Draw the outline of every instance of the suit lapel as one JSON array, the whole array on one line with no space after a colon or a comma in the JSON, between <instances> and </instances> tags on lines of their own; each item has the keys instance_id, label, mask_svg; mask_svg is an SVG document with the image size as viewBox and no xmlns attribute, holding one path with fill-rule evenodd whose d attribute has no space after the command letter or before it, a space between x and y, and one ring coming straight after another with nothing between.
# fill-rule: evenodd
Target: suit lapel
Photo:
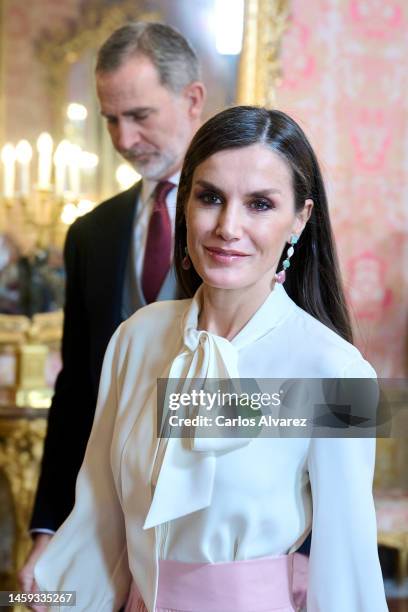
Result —
<instances>
[{"instance_id":1,"label":"suit lapel","mask_svg":"<svg viewBox=\"0 0 408 612\"><path fill-rule=\"evenodd\" d=\"M95 209L95 216L89 229L90 233L87 237L86 278L86 305L88 310L90 333L91 370L93 374L95 388L97 390L102 362L108 341L122 320L121 312L126 261L132 237L133 221L141 186L139 182L134 187L102 204L99 209Z\"/></svg>"},{"instance_id":2,"label":"suit lapel","mask_svg":"<svg viewBox=\"0 0 408 612\"><path fill-rule=\"evenodd\" d=\"M92 268L98 271L96 292L99 300L108 307L104 310L108 320L112 322L115 328L120 323L123 292L123 287L125 279L126 264L131 244L133 224L141 187L141 181L139 183L115 198L114 204L106 215L101 215L96 229L93 253L97 261L94 260Z\"/></svg>"}]
</instances>

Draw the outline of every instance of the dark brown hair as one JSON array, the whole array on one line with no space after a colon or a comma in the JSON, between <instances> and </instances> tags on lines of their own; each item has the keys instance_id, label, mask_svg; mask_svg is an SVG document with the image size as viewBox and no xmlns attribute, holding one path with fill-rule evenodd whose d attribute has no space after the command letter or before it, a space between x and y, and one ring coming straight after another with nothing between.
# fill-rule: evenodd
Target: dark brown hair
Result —
<instances>
[{"instance_id":1,"label":"dark brown hair","mask_svg":"<svg viewBox=\"0 0 408 612\"><path fill-rule=\"evenodd\" d=\"M352 332L340 276L337 256L329 216L326 194L317 158L308 140L300 126L286 114L280 111L248 106L237 106L221 112L206 122L195 135L186 154L180 178L177 201L175 244L175 265L177 277L186 295L192 296L203 281L192 266L189 270L183 270L182 261L185 255L186 233L185 208L190 195L194 170L205 160L219 151L246 147L257 143L265 145L282 157L291 169L295 196L295 207L297 211L302 209L306 199L312 198L314 205L311 216L297 244L285 285L286 291L298 306L335 331L346 340L352 342ZM281 269L286 250L282 254L277 270Z\"/></svg>"}]
</instances>

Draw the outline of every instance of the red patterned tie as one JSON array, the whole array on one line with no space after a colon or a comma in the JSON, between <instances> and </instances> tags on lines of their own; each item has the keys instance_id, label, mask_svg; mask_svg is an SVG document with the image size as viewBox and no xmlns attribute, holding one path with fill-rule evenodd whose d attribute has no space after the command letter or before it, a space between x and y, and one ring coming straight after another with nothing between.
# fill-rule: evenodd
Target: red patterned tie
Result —
<instances>
[{"instance_id":1,"label":"red patterned tie","mask_svg":"<svg viewBox=\"0 0 408 612\"><path fill-rule=\"evenodd\" d=\"M156 300L162 285L170 268L171 254L171 245L172 235L170 219L166 204L166 198L168 194L176 185L168 181L159 182L155 190L153 210L149 222L143 266L142 277L142 288L147 304Z\"/></svg>"}]
</instances>

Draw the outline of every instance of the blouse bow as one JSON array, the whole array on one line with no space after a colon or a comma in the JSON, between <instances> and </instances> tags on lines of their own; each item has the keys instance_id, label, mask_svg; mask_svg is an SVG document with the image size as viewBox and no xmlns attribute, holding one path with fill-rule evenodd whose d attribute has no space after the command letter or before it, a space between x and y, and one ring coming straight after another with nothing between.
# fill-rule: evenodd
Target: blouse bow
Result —
<instances>
[{"instance_id":1,"label":"blouse bow","mask_svg":"<svg viewBox=\"0 0 408 612\"><path fill-rule=\"evenodd\" d=\"M178 429L178 435L172 436L171 431L161 438L153 469L154 495L144 525L146 529L208 507L211 502L216 469L217 455L222 452L229 452L248 444L252 438L232 437L224 437L220 428L211 430L215 437L204 437L202 428L196 427L192 438L181 438ZM197 325L201 301L201 287L197 292L183 319L183 330L184 348L171 364L168 376L172 381L180 381L183 393L187 393L193 389L197 389L197 379L204 382L213 379L239 379L238 361L240 349L269 332L288 312L288 298L281 285L275 285L274 290L247 324L231 342L224 338L203 330L197 330ZM198 409L198 416L208 414L207 409L201 405Z\"/></svg>"}]
</instances>

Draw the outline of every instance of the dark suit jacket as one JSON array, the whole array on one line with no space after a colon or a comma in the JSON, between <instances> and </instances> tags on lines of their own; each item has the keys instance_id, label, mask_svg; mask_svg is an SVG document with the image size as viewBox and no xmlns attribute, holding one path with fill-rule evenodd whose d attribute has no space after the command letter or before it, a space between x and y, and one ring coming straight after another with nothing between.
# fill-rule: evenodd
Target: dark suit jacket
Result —
<instances>
[{"instance_id":1,"label":"dark suit jacket","mask_svg":"<svg viewBox=\"0 0 408 612\"><path fill-rule=\"evenodd\" d=\"M121 321L121 309L126 266L132 235L133 220L141 182L130 189L104 202L91 212L77 220L68 231L65 245L66 287L65 310L62 349L63 366L56 383L55 392L50 410L41 471L30 529L45 528L56 530L70 513L74 503L75 481L83 459L94 416L100 374L105 351L111 336Z\"/></svg>"}]
</instances>

